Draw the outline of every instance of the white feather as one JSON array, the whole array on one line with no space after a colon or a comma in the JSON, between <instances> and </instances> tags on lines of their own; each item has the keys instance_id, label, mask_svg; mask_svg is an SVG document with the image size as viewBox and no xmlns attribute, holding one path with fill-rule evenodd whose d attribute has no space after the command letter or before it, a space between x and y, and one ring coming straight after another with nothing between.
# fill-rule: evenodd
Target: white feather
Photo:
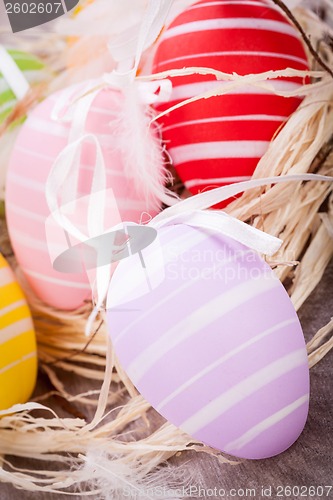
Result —
<instances>
[{"instance_id":1,"label":"white feather","mask_svg":"<svg viewBox=\"0 0 333 500\"><path fill-rule=\"evenodd\" d=\"M185 467L179 467L166 464L155 469L155 471L147 474L145 470L140 467L140 463L125 463L122 459L97 450L91 450L86 457L79 456L86 462L81 470L80 475L85 483L84 489L88 488L90 492L98 492L100 500L124 500L125 498L147 500L170 499L179 500L185 497L189 487L196 485L194 476L190 469Z\"/></svg>"},{"instance_id":2,"label":"white feather","mask_svg":"<svg viewBox=\"0 0 333 500\"><path fill-rule=\"evenodd\" d=\"M122 90L124 97L121 114L112 123L113 130L116 128L117 146L121 152L127 177L132 178L136 191L148 202L149 200L149 206L155 205L156 210L160 207L161 202L168 205L173 204L178 201L177 195L167 190L165 186L167 182L171 180L171 175L165 165L165 153L158 126L150 123L154 113L151 107L143 103L138 86L134 84L127 87Z\"/></svg>"}]
</instances>

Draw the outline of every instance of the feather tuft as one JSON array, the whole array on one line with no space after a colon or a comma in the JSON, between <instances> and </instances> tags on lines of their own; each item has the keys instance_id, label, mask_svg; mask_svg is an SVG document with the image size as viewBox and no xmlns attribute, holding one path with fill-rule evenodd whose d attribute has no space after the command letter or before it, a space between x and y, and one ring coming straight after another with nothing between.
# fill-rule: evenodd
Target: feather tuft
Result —
<instances>
[{"instance_id":1,"label":"feather tuft","mask_svg":"<svg viewBox=\"0 0 333 500\"><path fill-rule=\"evenodd\" d=\"M133 185L137 193L145 199L147 203L159 211L161 202L167 205L172 205L179 201L178 196L166 188L166 184L172 183L172 175L166 166L167 158L161 137L160 128L156 123L152 123L154 112L151 107L143 103L138 85L134 84L127 87L122 90L124 97L121 109L121 113L112 123L112 128L116 130L117 147L122 155L126 175L129 179L133 179Z\"/></svg>"},{"instance_id":2,"label":"feather tuft","mask_svg":"<svg viewBox=\"0 0 333 500\"><path fill-rule=\"evenodd\" d=\"M140 462L134 463L126 463L119 458L97 449L89 451L85 457L79 456L85 463L80 473L85 482L84 488L88 487L89 491L93 491L98 492L100 500L118 500L126 498L148 500L167 499L179 500L188 496L188 491L193 485L197 486L197 482L189 468L182 466L181 468L168 464L160 466L153 471L149 473L141 466Z\"/></svg>"}]
</instances>

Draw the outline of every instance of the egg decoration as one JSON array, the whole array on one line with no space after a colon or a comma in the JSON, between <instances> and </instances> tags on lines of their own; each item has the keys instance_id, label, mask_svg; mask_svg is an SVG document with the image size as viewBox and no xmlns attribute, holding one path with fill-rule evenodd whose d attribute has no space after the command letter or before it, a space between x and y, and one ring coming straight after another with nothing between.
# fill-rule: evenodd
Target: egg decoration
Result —
<instances>
[{"instance_id":1,"label":"egg decoration","mask_svg":"<svg viewBox=\"0 0 333 500\"><path fill-rule=\"evenodd\" d=\"M10 61L15 63L20 72L24 75L26 82L33 85L49 80L51 74L42 61L37 57L31 54L17 50L11 49L5 49L0 45L0 127L5 125L5 121L9 116L18 102L18 98L1 71L2 64L8 64L3 55L11 57ZM5 210L4 202L7 168L11 152L18 134L19 126L24 122L25 118L24 116L15 120L6 128L6 132L0 136L0 218ZM17 85L17 78L13 77L15 81Z\"/></svg>"},{"instance_id":2,"label":"egg decoration","mask_svg":"<svg viewBox=\"0 0 333 500\"><path fill-rule=\"evenodd\" d=\"M11 49L7 49L7 52L11 57L28 82L32 85L40 83L50 78L50 73L43 62L37 57L35 55L18 50ZM12 111L17 103L17 98L4 77L0 69L0 125L2 124Z\"/></svg>"},{"instance_id":3,"label":"egg decoration","mask_svg":"<svg viewBox=\"0 0 333 500\"><path fill-rule=\"evenodd\" d=\"M15 404L24 403L28 400L32 393L35 385L37 373L37 358L35 334L32 320L30 312L24 296L16 280L12 271L3 256L0 253L0 410L4 410L11 407Z\"/></svg>"},{"instance_id":4,"label":"egg decoration","mask_svg":"<svg viewBox=\"0 0 333 500\"><path fill-rule=\"evenodd\" d=\"M259 459L277 455L292 445L301 433L307 419L309 395L309 373L306 348L302 331L296 312L283 286L271 269L257 253L231 238L216 233L211 230L191 227L190 219L187 224L175 224L158 229L158 245L151 245L142 251L143 269L139 255L134 255L119 263L111 281L107 305L107 314L109 330L115 351L123 367L138 390L161 415L197 440L237 457Z\"/></svg>"},{"instance_id":5,"label":"egg decoration","mask_svg":"<svg viewBox=\"0 0 333 500\"><path fill-rule=\"evenodd\" d=\"M250 179L261 157L267 150L272 138L302 101L299 97L285 97L276 95L268 90L252 86L241 86L224 95L200 100L177 109L160 118L164 141L177 172L188 190L193 194L230 183ZM187 67L203 67L241 75L256 74L272 70L291 68L298 70L308 70L308 61L298 31L270 0L224 0L214 1L204 0L190 6L176 18L160 37L154 60L153 69L154 73ZM169 102L157 105L156 110L161 112L182 101L228 83L216 80L213 75L194 75L172 78L173 91ZM302 79L295 77L270 80L277 90L296 90L302 83Z\"/></svg>"},{"instance_id":6,"label":"egg decoration","mask_svg":"<svg viewBox=\"0 0 333 500\"><path fill-rule=\"evenodd\" d=\"M65 274L55 270L52 266L46 239L45 224L50 214L45 194L46 183L55 160L70 141L72 120L54 119L53 113L60 100L73 103L87 91L87 81L83 84L74 85L47 98L30 113L18 136L9 165L6 190L6 213L11 241L17 259L33 290L42 301L54 307L66 310L73 310L83 305L86 300L91 300L91 288L85 271ZM112 189L122 221L140 222L143 213L147 213L154 217L160 209L160 203L153 194L149 192L148 184L153 176L158 176L163 160L162 153L158 150L156 161L153 165L156 174L147 175L147 183L138 171L138 163L135 156L137 149L143 150L143 144L132 135L130 126L126 120L129 132L124 134L122 129L124 100L122 92L106 86L95 96L85 119L83 134L93 134L100 144L105 164L107 189ZM95 145L88 141L82 145L80 159L77 198L89 195L95 167L96 156ZM124 154L134 152L129 165L124 163ZM153 149L148 148L150 157L154 159ZM143 134L147 131L142 123ZM93 89L96 82L92 82Z\"/></svg>"}]
</instances>

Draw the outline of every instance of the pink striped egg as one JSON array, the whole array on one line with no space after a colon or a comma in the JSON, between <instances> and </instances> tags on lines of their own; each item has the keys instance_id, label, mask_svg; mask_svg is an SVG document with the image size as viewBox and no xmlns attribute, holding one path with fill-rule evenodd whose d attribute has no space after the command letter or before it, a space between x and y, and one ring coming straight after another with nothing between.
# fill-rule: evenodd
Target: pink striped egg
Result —
<instances>
[{"instance_id":1,"label":"pink striped egg","mask_svg":"<svg viewBox=\"0 0 333 500\"><path fill-rule=\"evenodd\" d=\"M80 85L50 96L31 112L19 135L10 160L6 191L6 211L11 241L18 261L32 288L40 299L53 307L69 310L74 309L82 305L84 301L91 298L91 289L85 272L79 273L63 274L53 269L48 252L45 230L45 222L50 213L46 200L45 191L46 182L55 159L66 146L69 139L70 123L52 120L51 115L59 99L75 99L82 89ZM106 88L97 95L89 111L85 126L85 133L91 133L97 137L102 149L107 173L107 188L113 190L122 221L139 222L142 214L146 212L153 216L159 211L159 203L153 196L148 200L141 181L125 168L123 157L123 153L119 145L119 132L115 120L122 112L123 95L118 91ZM83 145L80 161L79 190L78 196L84 196L90 192L95 158L95 147L93 143L88 142Z\"/></svg>"},{"instance_id":2,"label":"pink striped egg","mask_svg":"<svg viewBox=\"0 0 333 500\"><path fill-rule=\"evenodd\" d=\"M107 305L109 331L119 360L136 387L155 409L172 423L202 442L235 456L253 459L270 457L282 452L292 445L301 433L307 419L309 395L309 373L306 349L302 331L296 312L284 288L270 268L257 253L232 239L206 230L191 227L190 225L172 225L158 230L159 250L154 244L141 251L146 268L142 268L138 254L119 263L112 278Z\"/></svg>"},{"instance_id":3,"label":"pink striped egg","mask_svg":"<svg viewBox=\"0 0 333 500\"><path fill-rule=\"evenodd\" d=\"M272 137L302 101L297 97L287 98L275 95L270 91L251 86L242 86L225 95L197 101L171 112L160 119L165 143L176 170L190 192L194 194L215 187L250 178L259 160L267 150ZM297 30L270 0L204 0L189 7L177 17L162 35L155 56L153 70L157 72L188 67L208 67L228 73L244 75L288 68L308 70L307 58ZM173 92L169 102L158 105L157 110L161 112L184 100L225 84L208 75L191 75L191 76L172 78ZM302 82L301 78L281 78L272 81L278 90L296 90Z\"/></svg>"}]
</instances>

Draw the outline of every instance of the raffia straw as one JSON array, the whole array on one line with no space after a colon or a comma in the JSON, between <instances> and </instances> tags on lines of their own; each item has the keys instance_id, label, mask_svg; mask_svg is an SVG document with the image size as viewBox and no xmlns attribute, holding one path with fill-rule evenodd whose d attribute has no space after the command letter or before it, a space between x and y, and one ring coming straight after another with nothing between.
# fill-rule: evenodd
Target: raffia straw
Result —
<instances>
[{"instance_id":1,"label":"raffia straw","mask_svg":"<svg viewBox=\"0 0 333 500\"><path fill-rule=\"evenodd\" d=\"M16 104L14 108L10 114L0 126L0 138L7 132L14 123L18 121L23 120L26 115L42 98L45 94L47 86L46 82L38 85L30 89L30 90L25 97Z\"/></svg>"},{"instance_id":2,"label":"raffia straw","mask_svg":"<svg viewBox=\"0 0 333 500\"><path fill-rule=\"evenodd\" d=\"M119 364L107 342L106 324L97 321L95 327L98 332L88 344L84 334L85 323L91 308L88 304L80 310L72 313L57 311L43 305L31 292L18 269L18 275L24 287L33 312L37 334L40 366L49 379L54 389L38 398L39 404L52 394L60 395L70 403L80 404L95 411L94 418L57 418L44 407L45 415L32 416L30 406L22 406L21 411L17 411L0 419L0 455L11 455L36 459L42 464L39 471L17 469L7 461L0 459L0 481L9 482L20 488L31 491L55 492L59 495L91 478L84 468L90 449L97 449L112 456L112 471L125 464L131 472L125 478L144 477L166 460L177 453L190 450L212 454L223 463L233 463L215 450L194 442L190 437L155 415L152 422L150 405L139 395ZM295 306L299 309L321 278L333 254L332 237L332 186L322 182L306 182L272 186L248 191L228 206L227 212L267 232L283 239L282 249L270 261L279 279L288 285L288 291ZM333 174L332 136L333 110L333 86L331 77L314 63L312 75L320 80L302 88L305 98L301 106L289 119L257 166L254 177L312 172ZM333 66L333 54L322 40L322 33L330 29L307 10L296 9L297 18L311 38L314 46L319 48L328 65ZM308 344L309 362L310 368L319 362L333 346L332 321L318 332ZM71 394L63 375L67 373L81 380L103 382L102 391L91 388L81 394ZM267 88L267 74L243 77L219 74L229 81L230 87L248 83ZM100 494L99 486L95 484L89 490L81 492L81 496ZM320 213L321 206L330 197L326 213ZM54 463L52 470L43 470L45 462ZM283 75L299 74L287 69ZM67 456L76 457L74 466ZM118 403L123 395L122 406Z\"/></svg>"},{"instance_id":3,"label":"raffia straw","mask_svg":"<svg viewBox=\"0 0 333 500\"><path fill-rule=\"evenodd\" d=\"M331 337L328 341L313 352L309 355L309 367L311 368L324 358L333 347L333 336L331 336ZM331 333L333 329L331 327L330 333Z\"/></svg>"},{"instance_id":4,"label":"raffia straw","mask_svg":"<svg viewBox=\"0 0 333 500\"><path fill-rule=\"evenodd\" d=\"M313 353L320 345L326 337L330 334L333 329L333 318L332 318L329 323L320 329L307 345L307 349L309 354Z\"/></svg>"}]
</instances>

